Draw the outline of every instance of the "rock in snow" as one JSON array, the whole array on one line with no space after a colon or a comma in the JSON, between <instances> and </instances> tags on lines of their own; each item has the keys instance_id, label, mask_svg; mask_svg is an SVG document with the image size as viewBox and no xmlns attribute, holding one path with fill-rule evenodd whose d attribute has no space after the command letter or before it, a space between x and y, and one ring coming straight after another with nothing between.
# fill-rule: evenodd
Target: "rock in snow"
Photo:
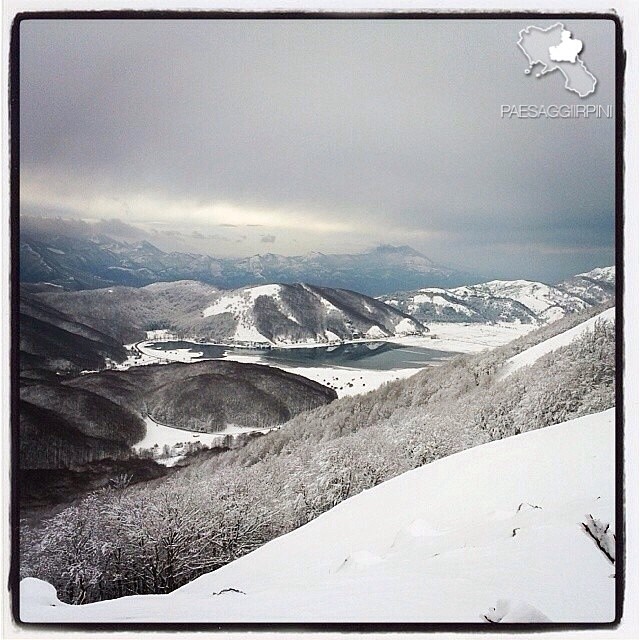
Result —
<instances>
[{"instance_id":1,"label":"rock in snow","mask_svg":"<svg viewBox=\"0 0 640 640\"><path fill-rule=\"evenodd\" d=\"M615 586L611 564L582 526L587 514L615 530L615 409L470 449L415 469L349 499L308 524L269 543L254 552L167 595L137 596L80 606L59 603L48 584L29 578L21 582L21 619L28 622L475 622L487 624L489 618L505 622L609 622L615 616Z\"/></svg>"}]
</instances>

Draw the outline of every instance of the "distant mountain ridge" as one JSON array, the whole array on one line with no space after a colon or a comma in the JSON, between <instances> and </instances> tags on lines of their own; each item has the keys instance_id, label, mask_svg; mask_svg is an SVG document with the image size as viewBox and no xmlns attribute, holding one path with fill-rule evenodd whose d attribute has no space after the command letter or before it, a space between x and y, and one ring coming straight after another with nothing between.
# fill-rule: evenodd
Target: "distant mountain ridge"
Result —
<instances>
[{"instance_id":1,"label":"distant mountain ridge","mask_svg":"<svg viewBox=\"0 0 640 640\"><path fill-rule=\"evenodd\" d=\"M615 267L604 267L574 276L555 285L525 280L496 280L484 283L447 289L430 287L414 291L401 292L378 297L383 301L414 317L421 322L461 322L476 323L517 322L528 324L542 324L556 320L567 314L583 310L591 306L615 300Z\"/></svg>"},{"instance_id":2,"label":"distant mountain ridge","mask_svg":"<svg viewBox=\"0 0 640 640\"><path fill-rule=\"evenodd\" d=\"M74 318L97 331L110 335L125 343L143 339L149 329L166 328L183 337L191 337L249 346L282 345L300 343L324 344L360 338L376 339L397 335L422 334L429 331L424 325L400 311L378 300L353 291L303 284L273 284L222 291L198 282L183 281L171 283L158 283L139 288L120 287L78 291L57 291L29 294L37 303L55 313Z\"/></svg>"},{"instance_id":3,"label":"distant mountain ridge","mask_svg":"<svg viewBox=\"0 0 640 640\"><path fill-rule=\"evenodd\" d=\"M435 285L465 281L465 274L438 264L409 246L382 245L361 254L327 254L316 252L301 256L282 256L274 254L259 255L232 261L235 272L228 270L229 280L237 286L247 285L246 280L258 279L258 282L312 282L317 285L356 290L368 294L374 294L382 288L386 289L393 288L394 283L423 282L427 281Z\"/></svg>"},{"instance_id":4,"label":"distant mountain ridge","mask_svg":"<svg viewBox=\"0 0 640 640\"><path fill-rule=\"evenodd\" d=\"M277 282L288 284L299 282L311 282L317 285L354 290L373 295L379 295L396 290L429 286L453 286L470 281L471 275L437 264L411 247L383 245L361 254L326 254L315 252L300 256L286 256L270 253L243 258L215 258L208 255L163 251L145 239L130 243L104 235L58 235L49 228L44 232L35 232L29 227L20 234L20 280L25 283L49 283L70 290L90 289L121 285L138 287L161 281L196 280L226 289Z\"/></svg>"},{"instance_id":5,"label":"distant mountain ridge","mask_svg":"<svg viewBox=\"0 0 640 640\"><path fill-rule=\"evenodd\" d=\"M209 283L223 279L221 261L203 255L180 253L165 253L144 239L132 244L102 236L88 238L51 235L45 240L35 238L27 234L22 234L20 244L20 280L24 283L37 283L46 282L70 290L92 289L120 285L137 287L161 281L196 280Z\"/></svg>"}]
</instances>

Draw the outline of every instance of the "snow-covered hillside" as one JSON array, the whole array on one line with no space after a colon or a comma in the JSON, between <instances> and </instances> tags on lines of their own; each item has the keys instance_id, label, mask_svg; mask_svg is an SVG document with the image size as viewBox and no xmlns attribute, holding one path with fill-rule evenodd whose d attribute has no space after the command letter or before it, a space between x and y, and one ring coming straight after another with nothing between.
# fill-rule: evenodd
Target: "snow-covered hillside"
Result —
<instances>
[{"instance_id":1,"label":"snow-covered hillside","mask_svg":"<svg viewBox=\"0 0 640 640\"><path fill-rule=\"evenodd\" d=\"M615 284L615 266L610 266L608 267L596 268L588 272L579 274L575 277L579 277L602 283L611 284L611 285Z\"/></svg>"},{"instance_id":2,"label":"snow-covered hillside","mask_svg":"<svg viewBox=\"0 0 640 640\"><path fill-rule=\"evenodd\" d=\"M532 313L533 317L540 323L550 322L559 319L568 313L583 310L589 306L586 302L555 287L539 282L520 280L507 281L495 280L486 283L453 289L452 292L464 300L476 298L484 299L493 298L508 299L519 303Z\"/></svg>"},{"instance_id":3,"label":"snow-covered hillside","mask_svg":"<svg viewBox=\"0 0 640 640\"><path fill-rule=\"evenodd\" d=\"M200 335L206 334L231 343L246 346L337 343L343 340L362 339L376 340L393 336L422 334L427 332L427 328L412 318L377 300L355 292L303 284L270 284L254 287L247 287L217 294L201 312L202 320L194 325L193 330Z\"/></svg>"},{"instance_id":4,"label":"snow-covered hillside","mask_svg":"<svg viewBox=\"0 0 640 640\"><path fill-rule=\"evenodd\" d=\"M254 317L254 307L257 300L261 297L269 298L275 301L280 300L280 285L265 285L254 287L249 287L228 293L220 294L213 304L205 308L202 312L203 318L228 313L232 315L235 321L235 331L230 337L234 342L243 343L247 342L262 343L271 343L271 341L259 332L255 326ZM295 322L295 317L289 314L288 319Z\"/></svg>"},{"instance_id":5,"label":"snow-covered hillside","mask_svg":"<svg viewBox=\"0 0 640 640\"><path fill-rule=\"evenodd\" d=\"M511 358L504 364L499 374L499 378L504 378L525 366L531 365L544 355L569 344L581 336L588 331L592 331L595 325L600 322L610 321L615 323L615 307L611 307L603 312L588 320L564 332L531 347Z\"/></svg>"},{"instance_id":6,"label":"snow-covered hillside","mask_svg":"<svg viewBox=\"0 0 640 640\"><path fill-rule=\"evenodd\" d=\"M381 297L383 301L422 321L435 322L544 324L561 318L567 314L583 310L595 304L602 304L613 300L615 292L615 267L596 268L588 273L579 274L553 286L539 282L524 280L496 280L484 283L447 289L427 288L416 291L401 292Z\"/></svg>"},{"instance_id":7,"label":"snow-covered hillside","mask_svg":"<svg viewBox=\"0 0 640 640\"><path fill-rule=\"evenodd\" d=\"M615 568L582 526L591 517L613 530L615 509L615 410L610 410L470 449L406 473L347 500L306 525L167 595L136 596L81 606L62 604L49 584L30 577L21 583L21 619L27 622L439 622L485 622L486 618L514 622L549 620L556 622L609 622L615 617Z\"/></svg>"},{"instance_id":8,"label":"snow-covered hillside","mask_svg":"<svg viewBox=\"0 0 640 640\"><path fill-rule=\"evenodd\" d=\"M576 296L591 304L601 304L613 298L615 294L615 267L612 266L608 267L597 268L585 273L578 274L556 285L561 289L572 295Z\"/></svg>"}]
</instances>

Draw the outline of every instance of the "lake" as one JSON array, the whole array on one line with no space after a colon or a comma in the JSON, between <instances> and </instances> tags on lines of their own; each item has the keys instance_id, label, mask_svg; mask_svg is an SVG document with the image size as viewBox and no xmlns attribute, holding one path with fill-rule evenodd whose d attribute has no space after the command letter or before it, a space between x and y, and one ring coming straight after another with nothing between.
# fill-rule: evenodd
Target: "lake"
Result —
<instances>
[{"instance_id":1,"label":"lake","mask_svg":"<svg viewBox=\"0 0 640 640\"><path fill-rule=\"evenodd\" d=\"M203 353L201 359L219 359L227 355L252 355L264 362L285 365L289 367L334 366L353 367L380 371L423 367L447 360L458 354L453 352L436 350L423 347L407 346L389 342L361 342L327 346L292 348L279 348L252 350L216 345L172 340L146 343L146 348L161 351L181 349L187 350L191 353Z\"/></svg>"}]
</instances>

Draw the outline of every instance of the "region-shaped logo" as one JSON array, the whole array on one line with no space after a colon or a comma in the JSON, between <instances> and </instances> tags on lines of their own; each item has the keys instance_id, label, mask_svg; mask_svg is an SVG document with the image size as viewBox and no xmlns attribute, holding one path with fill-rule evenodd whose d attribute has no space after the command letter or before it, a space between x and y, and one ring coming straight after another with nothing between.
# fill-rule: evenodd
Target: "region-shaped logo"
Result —
<instances>
[{"instance_id":1,"label":"region-shaped logo","mask_svg":"<svg viewBox=\"0 0 640 640\"><path fill-rule=\"evenodd\" d=\"M578 55L582 51L583 45L581 40L573 38L570 31L566 30L561 22L545 29L535 26L529 26L519 32L518 45L528 59L529 67L524 73L529 74L535 65L541 65L541 71L535 75L539 78L551 72L558 71L565 77L565 89L576 93L583 99L595 91L597 79L587 68Z\"/></svg>"}]
</instances>

